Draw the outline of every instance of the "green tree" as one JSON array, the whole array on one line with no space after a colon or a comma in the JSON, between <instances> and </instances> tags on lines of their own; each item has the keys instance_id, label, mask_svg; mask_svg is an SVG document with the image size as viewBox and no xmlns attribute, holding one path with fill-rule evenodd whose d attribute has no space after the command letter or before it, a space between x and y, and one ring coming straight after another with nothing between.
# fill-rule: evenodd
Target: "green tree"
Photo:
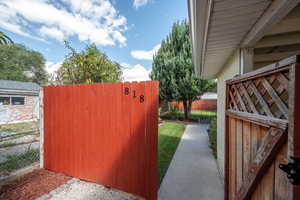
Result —
<instances>
[{"instance_id":1,"label":"green tree","mask_svg":"<svg viewBox=\"0 0 300 200\"><path fill-rule=\"evenodd\" d=\"M13 41L6 35L2 32L0 30L0 46L2 44L6 44L13 43Z\"/></svg>"},{"instance_id":2,"label":"green tree","mask_svg":"<svg viewBox=\"0 0 300 200\"><path fill-rule=\"evenodd\" d=\"M47 82L47 73L45 70L45 60L43 56L38 52L28 49L24 46L19 44L12 44L8 45L0 45L0 79L7 80L25 81L29 81L34 82L39 84L43 84Z\"/></svg>"},{"instance_id":3,"label":"green tree","mask_svg":"<svg viewBox=\"0 0 300 200\"><path fill-rule=\"evenodd\" d=\"M160 83L160 99L170 102L171 101L179 101L183 102L185 118L187 119L190 115L191 107L192 102L204 93L214 87L215 83L211 80L203 80L199 78L195 75L192 61L191 42L189 31L189 24L185 21L174 23L171 33L162 41L161 46L156 55L154 55L151 77L154 80L158 80Z\"/></svg>"},{"instance_id":4,"label":"green tree","mask_svg":"<svg viewBox=\"0 0 300 200\"><path fill-rule=\"evenodd\" d=\"M79 53L75 51L75 49L70 46L68 42L65 42L66 47L71 51L66 57L63 63L61 68L57 71L57 81L61 83L71 83L75 84L82 83L105 82L115 82L120 80L121 76L121 69L120 65L116 62L111 61L108 57L97 48L95 44L87 45L83 51Z\"/></svg>"}]
</instances>

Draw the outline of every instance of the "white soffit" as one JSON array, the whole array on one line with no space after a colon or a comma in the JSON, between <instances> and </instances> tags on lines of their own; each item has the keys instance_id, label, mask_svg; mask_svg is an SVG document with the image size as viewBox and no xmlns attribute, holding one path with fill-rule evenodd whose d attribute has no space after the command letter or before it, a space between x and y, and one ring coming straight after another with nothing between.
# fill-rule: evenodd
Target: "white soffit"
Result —
<instances>
[{"instance_id":1,"label":"white soffit","mask_svg":"<svg viewBox=\"0 0 300 200\"><path fill-rule=\"evenodd\" d=\"M205 79L215 78L230 57L238 47L242 40L262 15L272 2L272 0L212 0L211 7L209 7L209 3L205 6L208 13L202 13L202 17L205 15L207 27L205 27L205 23L197 21L192 22L195 17L195 13L200 12L204 9L196 5L196 12L190 13L190 19L192 28L191 33L192 33L194 61L196 70ZM191 9L191 2L201 4L198 2L209 2L208 0L189 0L189 12ZM204 44L202 49L195 49L196 44L200 45ZM198 32L195 28L202 29L202 32ZM196 60L195 57L200 57L201 60Z\"/></svg>"}]
</instances>

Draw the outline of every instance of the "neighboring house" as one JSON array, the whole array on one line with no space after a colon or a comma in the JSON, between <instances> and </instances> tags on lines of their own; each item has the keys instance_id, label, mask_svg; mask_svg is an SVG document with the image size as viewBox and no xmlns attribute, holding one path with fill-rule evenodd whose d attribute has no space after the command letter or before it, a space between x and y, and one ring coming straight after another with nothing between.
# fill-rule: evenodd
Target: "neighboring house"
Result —
<instances>
[{"instance_id":1,"label":"neighboring house","mask_svg":"<svg viewBox=\"0 0 300 200\"><path fill-rule=\"evenodd\" d=\"M197 100L192 102L192 110L205 110L209 111L209 110L213 111L217 110L217 93L210 92L206 92ZM171 104L181 110L183 110L183 104L178 102L172 102Z\"/></svg>"},{"instance_id":2,"label":"neighboring house","mask_svg":"<svg viewBox=\"0 0 300 200\"><path fill-rule=\"evenodd\" d=\"M300 53L300 9L299 0L253 0L249 1L243 0L188 0L189 15L191 27L191 34L193 46L193 60L195 65L195 69L198 75L206 79L213 79L217 78L218 82L218 162L222 172L223 171L224 161L225 94L225 80L232 78L237 75L243 74L257 69L280 60Z\"/></svg>"},{"instance_id":3,"label":"neighboring house","mask_svg":"<svg viewBox=\"0 0 300 200\"><path fill-rule=\"evenodd\" d=\"M0 80L0 124L20 122L28 121L33 120L37 120L39 117L39 93L40 87L38 84L29 82L24 82L5 80Z\"/></svg>"}]
</instances>

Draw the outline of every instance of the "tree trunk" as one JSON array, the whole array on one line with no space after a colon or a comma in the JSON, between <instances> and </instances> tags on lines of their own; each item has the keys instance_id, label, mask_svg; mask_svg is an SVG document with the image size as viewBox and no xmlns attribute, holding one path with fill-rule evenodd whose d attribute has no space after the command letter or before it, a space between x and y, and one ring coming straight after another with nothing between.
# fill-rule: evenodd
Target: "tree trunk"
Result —
<instances>
[{"instance_id":1,"label":"tree trunk","mask_svg":"<svg viewBox=\"0 0 300 200\"><path fill-rule=\"evenodd\" d=\"M191 114L192 104L193 101L188 101L188 116L189 118Z\"/></svg>"},{"instance_id":2,"label":"tree trunk","mask_svg":"<svg viewBox=\"0 0 300 200\"><path fill-rule=\"evenodd\" d=\"M188 112L188 102L187 101L183 101L184 113L184 119L188 119L189 114L188 116L189 113Z\"/></svg>"}]
</instances>

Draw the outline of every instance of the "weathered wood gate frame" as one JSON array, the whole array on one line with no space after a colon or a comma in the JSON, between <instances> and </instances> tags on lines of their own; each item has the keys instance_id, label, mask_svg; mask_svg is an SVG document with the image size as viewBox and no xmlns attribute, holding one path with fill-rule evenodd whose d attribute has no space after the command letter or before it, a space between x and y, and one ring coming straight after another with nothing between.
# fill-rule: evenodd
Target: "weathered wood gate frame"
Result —
<instances>
[{"instance_id":1,"label":"weathered wood gate frame","mask_svg":"<svg viewBox=\"0 0 300 200\"><path fill-rule=\"evenodd\" d=\"M145 81L147 82L119 83L108 83L86 84L54 86L47 86L43 88L44 117L43 124L44 131L42 155L44 168L108 186L143 197L148 200L157 200L157 153L158 123L158 81Z\"/></svg>"},{"instance_id":2,"label":"weathered wood gate frame","mask_svg":"<svg viewBox=\"0 0 300 200\"><path fill-rule=\"evenodd\" d=\"M277 166L282 163L285 164L289 161L289 156L300 156L300 138L299 134L300 120L299 106L294 102L300 101L300 60L298 56L295 56L271 65L226 81L226 119L225 146L225 199L236 199L240 200L247 199L299 199L299 188L290 184L285 174Z\"/></svg>"}]
</instances>

